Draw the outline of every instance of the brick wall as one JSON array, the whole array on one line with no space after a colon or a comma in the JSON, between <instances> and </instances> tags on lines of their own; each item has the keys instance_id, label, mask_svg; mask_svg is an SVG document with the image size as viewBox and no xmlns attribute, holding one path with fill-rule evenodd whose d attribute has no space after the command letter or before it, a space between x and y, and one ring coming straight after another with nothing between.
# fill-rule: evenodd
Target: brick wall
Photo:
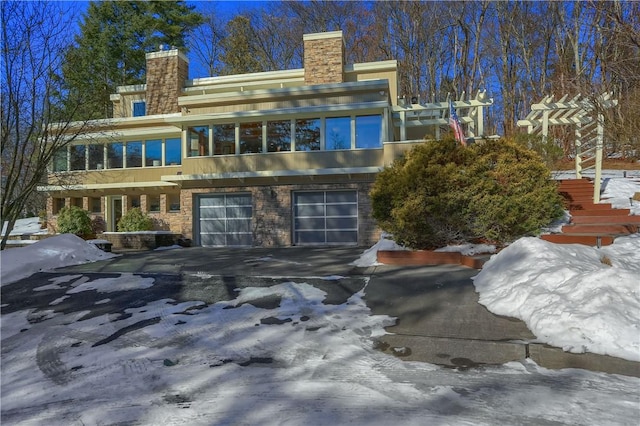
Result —
<instances>
[{"instance_id":1,"label":"brick wall","mask_svg":"<svg viewBox=\"0 0 640 426\"><path fill-rule=\"evenodd\" d=\"M270 247L277 247L288 246L292 244L292 191L299 191L353 189L358 191L358 246L371 246L380 238L380 231L371 215L372 210L369 195L372 185L369 181L360 183L332 184L298 184L267 186L244 186L229 188L205 188L183 189L181 193L181 204L182 214L175 218L182 221L181 232L185 237L194 239L192 222L195 194L250 193L253 201L253 246ZM177 232L178 225L171 230Z\"/></svg>"},{"instance_id":2,"label":"brick wall","mask_svg":"<svg viewBox=\"0 0 640 426\"><path fill-rule=\"evenodd\" d=\"M188 77L188 61L186 57L177 50L148 53L146 57L146 115L165 114L179 112L178 99L181 93L185 81Z\"/></svg>"},{"instance_id":3,"label":"brick wall","mask_svg":"<svg viewBox=\"0 0 640 426\"><path fill-rule=\"evenodd\" d=\"M304 50L304 73L305 83L311 85L315 84L340 83L344 81L344 72L345 58L344 43L341 31L327 33L309 34L303 36Z\"/></svg>"}]
</instances>

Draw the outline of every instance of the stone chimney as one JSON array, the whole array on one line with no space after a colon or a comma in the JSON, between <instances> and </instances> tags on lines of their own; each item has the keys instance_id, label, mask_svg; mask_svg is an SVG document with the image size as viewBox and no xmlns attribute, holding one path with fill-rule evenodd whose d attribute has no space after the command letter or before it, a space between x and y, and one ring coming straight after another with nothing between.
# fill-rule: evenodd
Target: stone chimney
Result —
<instances>
[{"instance_id":1,"label":"stone chimney","mask_svg":"<svg viewBox=\"0 0 640 426\"><path fill-rule=\"evenodd\" d=\"M311 85L315 84L338 83L344 82L345 49L342 31L308 34L303 35L304 51L304 74L305 84Z\"/></svg>"},{"instance_id":2,"label":"stone chimney","mask_svg":"<svg viewBox=\"0 0 640 426\"><path fill-rule=\"evenodd\" d=\"M178 98L181 94L185 83L188 77L188 61L187 57L176 49L170 50L163 50L146 54L146 115L164 114L180 112L178 104Z\"/></svg>"}]
</instances>

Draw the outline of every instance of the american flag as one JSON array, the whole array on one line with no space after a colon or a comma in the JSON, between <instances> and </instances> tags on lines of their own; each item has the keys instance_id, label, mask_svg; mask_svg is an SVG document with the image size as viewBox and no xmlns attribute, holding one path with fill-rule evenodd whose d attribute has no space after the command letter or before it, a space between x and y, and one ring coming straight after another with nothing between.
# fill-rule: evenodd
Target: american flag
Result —
<instances>
[{"instance_id":1,"label":"american flag","mask_svg":"<svg viewBox=\"0 0 640 426\"><path fill-rule=\"evenodd\" d=\"M449 125L453 129L456 141L460 142L464 146L466 146L466 141L464 133L459 120L452 103L449 101L450 106Z\"/></svg>"}]
</instances>

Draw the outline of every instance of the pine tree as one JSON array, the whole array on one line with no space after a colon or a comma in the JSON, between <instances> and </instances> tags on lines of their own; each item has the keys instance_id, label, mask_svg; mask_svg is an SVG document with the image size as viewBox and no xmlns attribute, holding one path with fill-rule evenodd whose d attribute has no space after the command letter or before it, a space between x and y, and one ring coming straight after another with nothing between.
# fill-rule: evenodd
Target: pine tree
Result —
<instances>
[{"instance_id":1,"label":"pine tree","mask_svg":"<svg viewBox=\"0 0 640 426\"><path fill-rule=\"evenodd\" d=\"M105 2L91 2L80 24L80 34L76 37L74 45L66 53L61 77L66 89L65 95L71 99L70 103L75 105L79 99L84 107L76 113L76 119L110 118L112 114L109 96L116 91L118 85L140 84L144 82L145 62L145 53L158 49L161 44L174 46L186 51L186 38L189 32L202 22L202 16L182 1L107 1Z\"/></svg>"}]
</instances>

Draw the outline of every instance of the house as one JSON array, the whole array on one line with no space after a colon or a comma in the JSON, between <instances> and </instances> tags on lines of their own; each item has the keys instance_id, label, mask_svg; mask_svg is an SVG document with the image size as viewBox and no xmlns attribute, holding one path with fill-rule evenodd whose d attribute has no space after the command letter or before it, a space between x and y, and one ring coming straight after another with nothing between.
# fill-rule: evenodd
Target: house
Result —
<instances>
[{"instance_id":1,"label":"house","mask_svg":"<svg viewBox=\"0 0 640 426\"><path fill-rule=\"evenodd\" d=\"M304 35L304 69L188 79L188 59L176 49L147 53L146 84L120 87L112 96L114 119L94 121L94 131L80 137L54 160L48 184L39 189L48 193L47 212L54 230L56 214L66 205L77 205L90 212L94 218L103 219L107 231L115 231L118 219L129 209L137 206L154 218L157 228L181 234L200 246L369 245L377 240L380 232L371 216L370 190L378 172L413 145L421 143L429 127L447 126L448 103L424 104L399 98L397 91L397 65L395 60L356 64L346 64L342 31ZM482 133L482 108L491 103L482 98L456 103L468 110L467 115L459 113L471 136Z\"/></svg>"}]
</instances>

